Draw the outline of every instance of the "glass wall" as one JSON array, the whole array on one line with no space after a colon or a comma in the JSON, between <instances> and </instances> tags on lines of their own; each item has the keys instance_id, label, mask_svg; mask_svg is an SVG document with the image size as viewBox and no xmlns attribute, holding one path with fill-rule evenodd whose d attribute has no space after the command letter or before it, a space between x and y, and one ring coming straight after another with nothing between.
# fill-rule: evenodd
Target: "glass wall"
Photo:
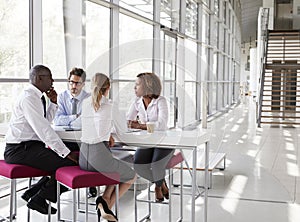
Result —
<instances>
[{"instance_id":1,"label":"glass wall","mask_svg":"<svg viewBox=\"0 0 300 222\"><path fill-rule=\"evenodd\" d=\"M0 59L0 100L1 104L0 113L0 122L8 122L14 99L23 88L28 80L28 72L30 65L40 61L51 68L55 81L55 86L58 92L67 88L66 81L69 69L73 66L81 66L87 70L88 81L95 72L102 72L109 75L118 94L111 98L118 98L121 108L126 110L134 96L133 88L137 73L156 70L161 78L163 85L163 94L169 102L170 116L169 126L176 126L179 121L183 127L200 120L201 94L200 86L202 82L208 83L209 104L208 116L222 109L227 107L239 99L240 35L239 21L240 15L240 4L235 4L234 8L229 1L221 0L206 1L186 0L141 0L127 1L119 0L117 4L102 0L95 1L83 0L75 1L69 4L62 0L56 0L32 1L40 7L30 7L29 0L0 1L1 18L0 23L1 32ZM35 25L29 27L29 11L34 19L41 26ZM38 36L42 40L29 44L31 34ZM31 54L37 50L41 55ZM160 9L157 15L155 9ZM76 17L78 23L74 23Z\"/></svg>"},{"instance_id":2,"label":"glass wall","mask_svg":"<svg viewBox=\"0 0 300 222\"><path fill-rule=\"evenodd\" d=\"M29 0L15 0L13 1L0 1L0 28L1 32L0 39L0 97L0 123L9 121L12 106L19 93L24 87L25 84L19 82L28 82L29 70Z\"/></svg>"},{"instance_id":3,"label":"glass wall","mask_svg":"<svg viewBox=\"0 0 300 222\"><path fill-rule=\"evenodd\" d=\"M92 77L91 76L97 72L99 72L109 75L109 62L110 32L110 12L109 8L87 1L86 4L86 38L85 36L86 42L86 67L88 79Z\"/></svg>"},{"instance_id":4,"label":"glass wall","mask_svg":"<svg viewBox=\"0 0 300 222\"><path fill-rule=\"evenodd\" d=\"M152 39L153 33L153 25L144 22L126 15L120 13L119 22L119 44L118 48L119 54L119 66L117 71L119 75L117 76L113 74L114 81L119 83L119 90L118 94L120 108L124 110L128 109L132 101L135 96L134 91L134 83L137 75L142 72L152 72L152 59L153 43Z\"/></svg>"}]
</instances>

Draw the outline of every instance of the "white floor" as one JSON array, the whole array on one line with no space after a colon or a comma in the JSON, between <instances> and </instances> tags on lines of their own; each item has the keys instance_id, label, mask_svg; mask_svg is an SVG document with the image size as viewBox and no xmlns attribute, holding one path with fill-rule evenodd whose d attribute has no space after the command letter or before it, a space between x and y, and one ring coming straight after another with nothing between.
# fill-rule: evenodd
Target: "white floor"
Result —
<instances>
[{"instance_id":1,"label":"white floor","mask_svg":"<svg viewBox=\"0 0 300 222\"><path fill-rule=\"evenodd\" d=\"M264 125L257 129L255 118L255 105L251 97L246 97L242 103L221 114L216 118L208 123L208 127L212 134L210 145L211 150L217 152L225 152L227 155L225 171L215 171L213 175L213 187L209 190L208 217L208 222L254 222L263 222L267 221L274 222L300 222L300 179L299 175L300 167L298 161L300 157L299 148L300 128ZM133 192L129 191L121 200L121 208L120 222L134 222ZM167 205L155 205L152 209L152 222L168 222L168 210ZM17 222L22 222L26 221L27 206L19 197ZM196 215L197 221L203 221L203 201L200 197L196 203ZM190 221L190 202L188 196L184 196L184 221ZM6 197L0 200L0 215L8 215L8 198ZM47 217L32 211L30 221L37 222L47 221ZM179 215L178 197L176 195L173 203L173 218ZM66 217L70 217L72 206L68 203L63 205L63 213ZM140 215L147 210L144 204L138 204ZM90 214L90 221L97 221L96 215ZM64 199L70 198L70 193L62 195ZM85 216L80 213L79 218L83 221ZM187 174L184 182L190 182ZM52 216L52 221L57 221L56 216ZM95 211L93 205L90 210Z\"/></svg>"}]
</instances>

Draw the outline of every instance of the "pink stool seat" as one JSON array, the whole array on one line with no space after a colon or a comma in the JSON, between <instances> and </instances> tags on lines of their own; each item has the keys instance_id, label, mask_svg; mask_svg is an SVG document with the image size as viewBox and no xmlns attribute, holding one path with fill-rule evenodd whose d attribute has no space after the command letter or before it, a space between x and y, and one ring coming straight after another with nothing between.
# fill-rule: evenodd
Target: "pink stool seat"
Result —
<instances>
[{"instance_id":1,"label":"pink stool seat","mask_svg":"<svg viewBox=\"0 0 300 222\"><path fill-rule=\"evenodd\" d=\"M34 168L29 166L17 164L9 164L4 161L5 160L0 160L0 175L2 176L10 179L25 178L47 176L51 174L49 172Z\"/></svg>"},{"instance_id":2,"label":"pink stool seat","mask_svg":"<svg viewBox=\"0 0 300 222\"><path fill-rule=\"evenodd\" d=\"M34 168L29 166L18 164L10 164L5 162L5 160L0 160L0 176L4 177L10 180L11 182L10 187L11 185L10 202L10 210L9 221L12 222L16 216L17 212L16 187L16 179L23 178L29 178L29 188L31 185L31 178L34 177L48 176L51 175L49 172ZM51 220L51 215L49 211L48 218L48 222L52 221ZM28 214L27 221L29 222L30 220L30 213L28 209ZM51 207L50 203L49 206Z\"/></svg>"},{"instance_id":3,"label":"pink stool seat","mask_svg":"<svg viewBox=\"0 0 300 222\"><path fill-rule=\"evenodd\" d=\"M72 189L91 187L106 185L112 185L119 184L120 178L118 173L103 173L81 170L79 166L67 166L69 167L65 167L59 168L56 172L56 180Z\"/></svg>"},{"instance_id":4,"label":"pink stool seat","mask_svg":"<svg viewBox=\"0 0 300 222\"><path fill-rule=\"evenodd\" d=\"M181 152L176 152L178 153L175 153L169 161L166 167L166 169L170 169L173 168L184 160L184 158Z\"/></svg>"},{"instance_id":5,"label":"pink stool seat","mask_svg":"<svg viewBox=\"0 0 300 222\"><path fill-rule=\"evenodd\" d=\"M119 187L120 175L117 173L112 173L94 172L83 170L81 170L79 166L69 166L60 168L56 171L57 189L58 193L60 189L60 183L72 189L73 191L73 212L72 221L77 221L76 195L76 191L80 188L86 188L85 207L85 221L88 221L88 202L87 191L88 187L93 187L107 185L114 185L116 190L116 196L119 196ZM61 219L60 206L60 196L58 195L58 204L57 202L58 209L57 216L58 214L57 221L65 221L65 219ZM118 205L119 203L117 198L116 203L116 215L118 215Z\"/></svg>"}]
</instances>

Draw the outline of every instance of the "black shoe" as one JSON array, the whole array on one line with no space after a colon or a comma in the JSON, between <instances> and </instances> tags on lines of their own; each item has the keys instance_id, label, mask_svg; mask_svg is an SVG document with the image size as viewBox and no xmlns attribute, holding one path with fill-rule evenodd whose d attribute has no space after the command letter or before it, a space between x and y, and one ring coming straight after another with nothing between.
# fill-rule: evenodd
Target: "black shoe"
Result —
<instances>
[{"instance_id":1,"label":"black shoe","mask_svg":"<svg viewBox=\"0 0 300 222\"><path fill-rule=\"evenodd\" d=\"M30 198L34 196L41 188L41 187L49 181L49 178L45 176L41 178L36 184L32 185L33 186L23 193L21 197L21 198L27 202L28 202Z\"/></svg>"},{"instance_id":2,"label":"black shoe","mask_svg":"<svg viewBox=\"0 0 300 222\"><path fill-rule=\"evenodd\" d=\"M48 213L48 208L49 206L45 199L42 198L37 195L36 195L27 203L27 207L33 210L35 210L43 214L47 215ZM56 214L57 210L55 208L51 207L51 214Z\"/></svg>"},{"instance_id":3,"label":"black shoe","mask_svg":"<svg viewBox=\"0 0 300 222\"><path fill-rule=\"evenodd\" d=\"M108 207L108 206L105 200L100 196L96 199L96 208L98 215L98 221L100 221L100 216L101 216L105 219L109 221L115 222L119 220L118 219Z\"/></svg>"},{"instance_id":4,"label":"black shoe","mask_svg":"<svg viewBox=\"0 0 300 222\"><path fill-rule=\"evenodd\" d=\"M88 198L95 197L97 196L97 191L96 187L89 187L89 193Z\"/></svg>"}]
</instances>

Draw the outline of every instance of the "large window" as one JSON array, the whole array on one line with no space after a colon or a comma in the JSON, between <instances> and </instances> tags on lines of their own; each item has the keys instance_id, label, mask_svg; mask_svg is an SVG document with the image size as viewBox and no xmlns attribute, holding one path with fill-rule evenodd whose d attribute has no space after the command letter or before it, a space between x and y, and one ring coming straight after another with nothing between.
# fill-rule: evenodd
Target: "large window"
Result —
<instances>
[{"instance_id":1,"label":"large window","mask_svg":"<svg viewBox=\"0 0 300 222\"><path fill-rule=\"evenodd\" d=\"M136 0L132 1L124 0L120 0L119 4L123 7L138 14L148 18L151 19L153 19L153 0Z\"/></svg>"},{"instance_id":2,"label":"large window","mask_svg":"<svg viewBox=\"0 0 300 222\"><path fill-rule=\"evenodd\" d=\"M65 49L65 43L64 38L65 34L64 32L63 13L62 0L42 0L42 6L43 12L42 14L43 18L42 23L43 21L43 63L48 66L51 70L54 78L66 78L67 76L66 62Z\"/></svg>"},{"instance_id":3,"label":"large window","mask_svg":"<svg viewBox=\"0 0 300 222\"><path fill-rule=\"evenodd\" d=\"M82 0L74 1L55 0L33 1L34 7L29 10L29 0L0 1L0 28L1 32L0 59L0 122L5 122L9 120L12 104L15 98L28 82L28 71L31 63L42 62L50 68L56 81L54 85L58 93L68 88L65 79L71 66L81 66L87 70L88 79L98 71L109 75L112 81L113 94L112 98L118 98L122 109L128 109L129 105L134 97L134 82L137 74L141 72L156 70L163 83L163 93L170 102L170 125L175 125L179 114L185 120L180 123L187 124L196 121L201 109L199 84L203 81L207 81L209 94L210 114L229 105L238 98L237 90L240 72L239 67L240 30L236 13L240 12L239 4L233 1L236 5L232 8L230 1L212 0L197 1L193 0L158 0L155 6L153 0L111 1L96 1ZM29 46L29 17L34 19L32 28L33 44ZM178 101L185 101L183 106L190 107L178 114L176 108ZM152 22L155 8L159 8L158 20ZM179 50L178 35L183 44L184 50ZM178 82L183 89L182 94L178 92ZM200 8L201 16L198 22L198 12ZM153 64L153 51L155 55L155 64ZM35 53L30 55L31 51Z\"/></svg>"},{"instance_id":4,"label":"large window","mask_svg":"<svg viewBox=\"0 0 300 222\"><path fill-rule=\"evenodd\" d=\"M185 40L185 68L184 72L185 82L185 107L190 107L187 109L185 109L184 118L185 125L192 123L196 120L196 100L197 72L197 44L194 42L189 40Z\"/></svg>"},{"instance_id":5,"label":"large window","mask_svg":"<svg viewBox=\"0 0 300 222\"><path fill-rule=\"evenodd\" d=\"M180 0L161 0L161 9L160 20L161 24L167 27L171 28L175 30L179 30L180 20L180 15L179 17L180 11Z\"/></svg>"},{"instance_id":6,"label":"large window","mask_svg":"<svg viewBox=\"0 0 300 222\"><path fill-rule=\"evenodd\" d=\"M29 4L28 0L16 0L12 1L0 1L0 28L1 32L0 39L0 96L0 123L9 121L12 106L20 91L24 88L24 84L19 84L20 79L28 79L29 73ZM4 78L9 78L10 80L6 84Z\"/></svg>"},{"instance_id":7,"label":"large window","mask_svg":"<svg viewBox=\"0 0 300 222\"><path fill-rule=\"evenodd\" d=\"M197 34L197 9L198 11L197 3L193 0L186 0L186 19L185 17L186 25L186 31L185 29L186 34L194 38L196 38Z\"/></svg>"},{"instance_id":8,"label":"large window","mask_svg":"<svg viewBox=\"0 0 300 222\"><path fill-rule=\"evenodd\" d=\"M0 28L1 32L0 39L0 77L19 78L28 78L29 62L29 5L28 0L15 0L13 1L0 1Z\"/></svg>"},{"instance_id":9,"label":"large window","mask_svg":"<svg viewBox=\"0 0 300 222\"><path fill-rule=\"evenodd\" d=\"M119 51L120 55L119 68L119 80L123 80L119 82L119 95L120 105L121 109L128 109L131 102L134 97L135 97L133 87L134 89L134 82L138 73L145 72L152 72L152 57L153 42L152 38L153 34L153 26L144 22L138 20L123 14L120 14L119 35Z\"/></svg>"},{"instance_id":10,"label":"large window","mask_svg":"<svg viewBox=\"0 0 300 222\"><path fill-rule=\"evenodd\" d=\"M110 20L110 13L109 9L90 2L86 2L86 66L88 78L89 78L97 72L101 72L105 74L109 75L109 52Z\"/></svg>"}]
</instances>

